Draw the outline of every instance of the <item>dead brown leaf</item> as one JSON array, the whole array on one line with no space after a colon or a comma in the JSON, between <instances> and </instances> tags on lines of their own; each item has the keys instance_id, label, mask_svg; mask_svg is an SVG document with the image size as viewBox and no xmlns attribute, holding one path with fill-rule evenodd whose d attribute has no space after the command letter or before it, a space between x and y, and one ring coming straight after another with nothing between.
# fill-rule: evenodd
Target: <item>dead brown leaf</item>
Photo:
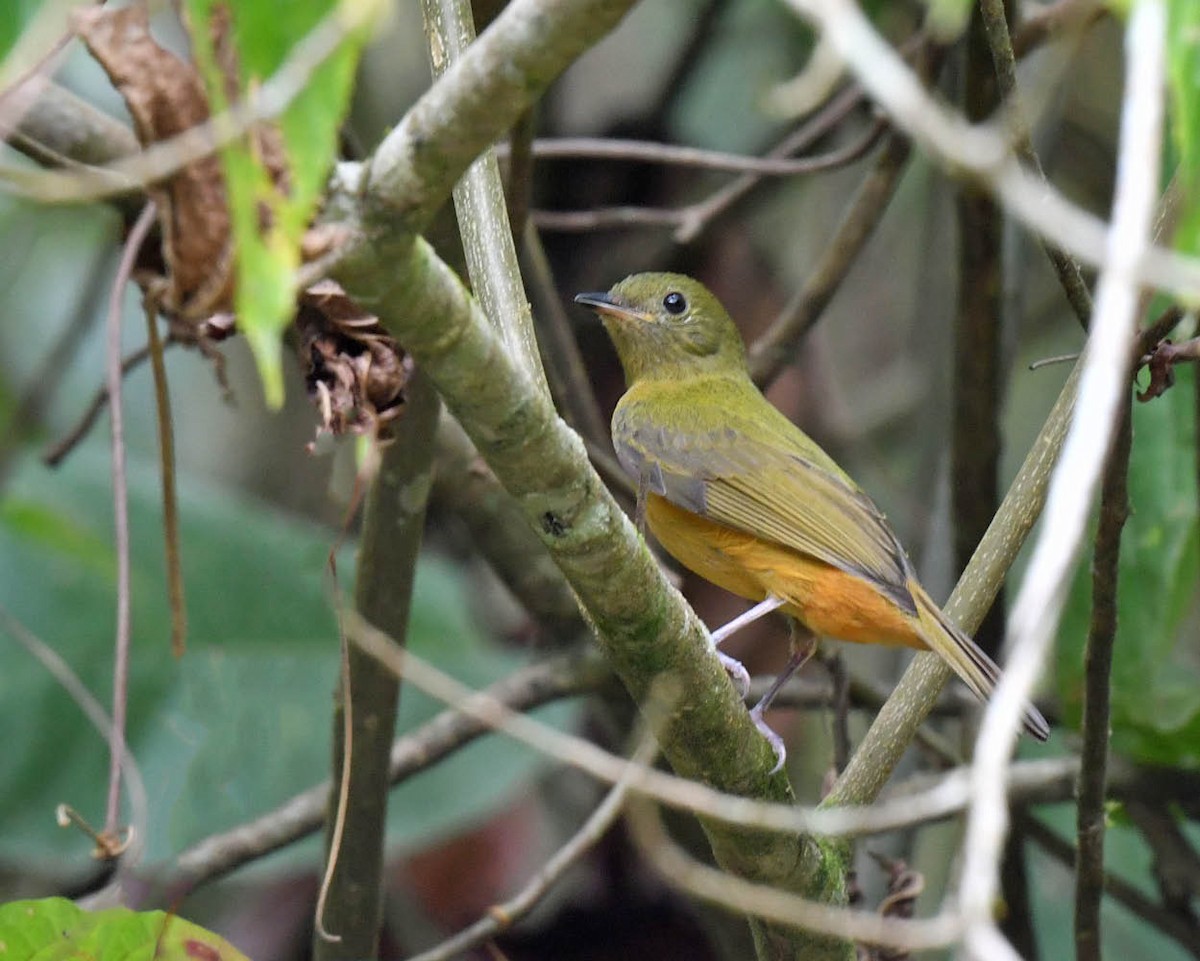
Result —
<instances>
[{"instance_id":1,"label":"dead brown leaf","mask_svg":"<svg viewBox=\"0 0 1200 961\"><path fill-rule=\"evenodd\" d=\"M209 155L188 164L164 182L148 186L147 191L158 207L166 279L159 292L159 301L167 312L185 320L200 321L216 311L232 309L233 274L231 229L224 180L217 155ZM117 9L90 7L76 11L74 22L78 34L120 92L133 119L139 141L145 146L177 135L209 119L210 108L201 79L192 66L158 44L150 34L147 11L141 3Z\"/></svg>"}]
</instances>

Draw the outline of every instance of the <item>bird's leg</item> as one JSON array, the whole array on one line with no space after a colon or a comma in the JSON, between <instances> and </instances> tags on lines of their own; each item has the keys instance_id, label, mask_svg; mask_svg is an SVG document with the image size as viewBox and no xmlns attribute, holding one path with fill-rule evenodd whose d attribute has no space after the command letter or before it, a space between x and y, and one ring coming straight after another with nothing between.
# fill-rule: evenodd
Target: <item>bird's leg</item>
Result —
<instances>
[{"instance_id":1,"label":"bird's leg","mask_svg":"<svg viewBox=\"0 0 1200 961\"><path fill-rule=\"evenodd\" d=\"M771 746L776 756L776 764L769 773L773 774L781 769L786 759L786 750L783 740L764 720L764 714L785 684L812 656L816 649L816 638L807 628L793 620L792 625L791 655L784 669L750 713L751 718L759 731Z\"/></svg>"},{"instance_id":2,"label":"bird's leg","mask_svg":"<svg viewBox=\"0 0 1200 961\"><path fill-rule=\"evenodd\" d=\"M710 634L714 646L719 646L727 638L751 623L776 610L787 602L784 599L772 596L768 597Z\"/></svg>"},{"instance_id":3,"label":"bird's leg","mask_svg":"<svg viewBox=\"0 0 1200 961\"><path fill-rule=\"evenodd\" d=\"M754 621L777 609L785 603L784 599L769 597L710 634L710 638L717 656L741 697L745 699L750 687L750 677L743 664L735 658L720 651L718 646L730 636Z\"/></svg>"}]
</instances>

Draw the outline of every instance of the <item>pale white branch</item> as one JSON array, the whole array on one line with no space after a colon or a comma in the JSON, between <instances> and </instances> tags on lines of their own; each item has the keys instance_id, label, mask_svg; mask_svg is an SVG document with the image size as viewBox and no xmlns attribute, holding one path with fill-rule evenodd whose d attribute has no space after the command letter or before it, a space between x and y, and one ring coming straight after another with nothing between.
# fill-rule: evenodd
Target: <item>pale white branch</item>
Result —
<instances>
[{"instance_id":1,"label":"pale white branch","mask_svg":"<svg viewBox=\"0 0 1200 961\"><path fill-rule=\"evenodd\" d=\"M960 890L960 906L967 924L966 948L969 955L980 959L1017 958L1015 953L1000 936L993 918L1000 852L1007 829L1006 775L1024 704L1035 683L1055 633L1117 419L1121 392L1129 390L1130 344L1136 329L1139 288L1138 268L1149 245L1159 179L1165 60L1166 16L1164 0L1140 0L1132 9L1126 35L1126 82L1112 220L1080 382L1079 397L1060 459L1051 478L1043 526L1009 621L1010 654L1004 674L984 714L977 739Z\"/></svg>"}]
</instances>

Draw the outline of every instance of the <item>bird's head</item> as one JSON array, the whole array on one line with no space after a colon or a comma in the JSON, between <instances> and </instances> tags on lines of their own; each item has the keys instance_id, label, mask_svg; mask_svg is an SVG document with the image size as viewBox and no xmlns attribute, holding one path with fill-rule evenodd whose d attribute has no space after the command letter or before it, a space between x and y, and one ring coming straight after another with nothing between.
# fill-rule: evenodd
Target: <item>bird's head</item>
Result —
<instances>
[{"instance_id":1,"label":"bird's head","mask_svg":"<svg viewBox=\"0 0 1200 961\"><path fill-rule=\"evenodd\" d=\"M700 374L737 374L746 370L745 348L736 327L716 297L699 282L685 275L665 273L642 273L627 277L606 293L580 293L574 300L597 311L614 343L629 385L642 379L659 380L679 379Z\"/></svg>"}]
</instances>

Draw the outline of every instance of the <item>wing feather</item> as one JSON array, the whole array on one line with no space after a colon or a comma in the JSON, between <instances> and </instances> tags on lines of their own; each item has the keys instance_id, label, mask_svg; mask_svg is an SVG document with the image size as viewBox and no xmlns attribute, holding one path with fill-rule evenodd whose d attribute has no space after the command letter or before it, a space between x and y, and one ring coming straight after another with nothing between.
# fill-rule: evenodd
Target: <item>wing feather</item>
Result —
<instances>
[{"instance_id":1,"label":"wing feather","mask_svg":"<svg viewBox=\"0 0 1200 961\"><path fill-rule=\"evenodd\" d=\"M630 473L672 503L722 524L771 541L869 580L909 613L916 614L916 606L907 586L912 566L879 509L823 452L779 414L782 424L752 440L729 419L717 429L674 431L657 425L650 426L640 417L620 417L614 421L614 439L620 460Z\"/></svg>"}]
</instances>

